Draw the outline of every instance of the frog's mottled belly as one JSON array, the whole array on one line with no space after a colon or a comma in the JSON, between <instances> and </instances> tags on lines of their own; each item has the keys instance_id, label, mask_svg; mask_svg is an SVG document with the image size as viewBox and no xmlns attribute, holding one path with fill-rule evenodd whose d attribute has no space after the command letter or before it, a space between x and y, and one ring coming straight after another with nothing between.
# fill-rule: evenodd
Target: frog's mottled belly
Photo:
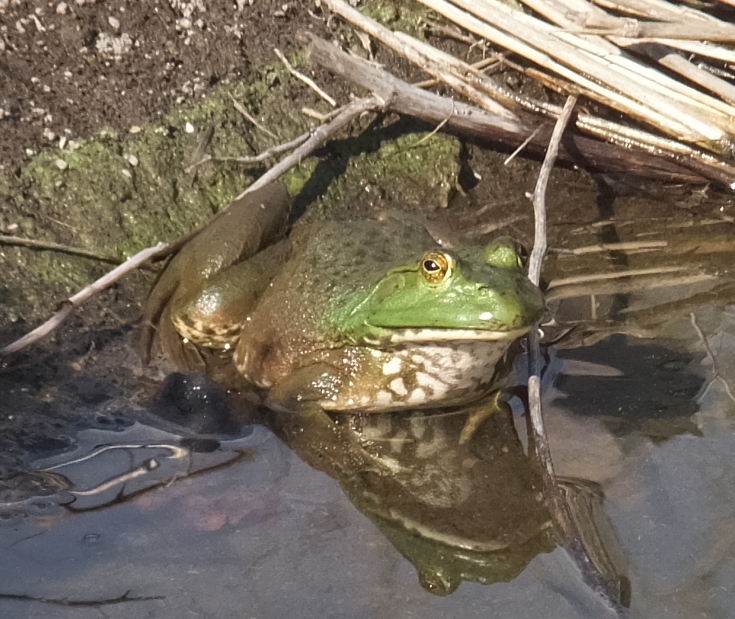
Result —
<instances>
[{"instance_id":1,"label":"frog's mottled belly","mask_svg":"<svg viewBox=\"0 0 735 619\"><path fill-rule=\"evenodd\" d=\"M494 377L496 366L506 351L507 344L495 341L465 341L451 344L415 344L394 350L386 351L363 348L346 348L341 350L343 373L338 385L333 389L325 391L325 399L319 403L325 410L373 412L439 406L452 406L472 401L489 390Z\"/></svg>"}]
</instances>

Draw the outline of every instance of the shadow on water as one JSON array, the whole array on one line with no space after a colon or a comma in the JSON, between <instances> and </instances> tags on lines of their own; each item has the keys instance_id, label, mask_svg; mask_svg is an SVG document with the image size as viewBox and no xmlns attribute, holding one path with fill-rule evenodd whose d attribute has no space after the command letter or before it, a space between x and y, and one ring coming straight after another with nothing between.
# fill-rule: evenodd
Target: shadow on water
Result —
<instances>
[{"instance_id":1,"label":"shadow on water","mask_svg":"<svg viewBox=\"0 0 735 619\"><path fill-rule=\"evenodd\" d=\"M695 398L705 383L705 377L692 373L690 368L704 358L705 354L673 350L658 343L651 343L624 335L614 335L589 347L558 351L558 357L561 367L555 379L555 386L562 394L564 408L574 415L595 417L601 420L614 436L623 437L637 432L657 443L684 432L702 435L692 416L699 410Z\"/></svg>"}]
</instances>

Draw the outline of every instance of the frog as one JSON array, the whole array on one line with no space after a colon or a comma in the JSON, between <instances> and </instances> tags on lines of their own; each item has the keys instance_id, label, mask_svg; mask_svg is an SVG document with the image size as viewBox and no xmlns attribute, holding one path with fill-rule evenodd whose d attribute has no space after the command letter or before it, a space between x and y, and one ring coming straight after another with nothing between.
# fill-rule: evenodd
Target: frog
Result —
<instances>
[{"instance_id":1,"label":"frog","mask_svg":"<svg viewBox=\"0 0 735 619\"><path fill-rule=\"evenodd\" d=\"M410 220L315 221L288 229L292 199L283 184L272 183L237 200L192 239L168 263L144 304L140 343L145 357L156 338L176 364L187 367L186 349L228 352L238 373L249 385L266 394L267 406L294 412L314 410L373 413L463 405L495 390L496 369L513 342L528 331L545 313L544 293L527 278L524 259L517 243L503 236L484 246L439 244L421 223Z\"/></svg>"}]
</instances>

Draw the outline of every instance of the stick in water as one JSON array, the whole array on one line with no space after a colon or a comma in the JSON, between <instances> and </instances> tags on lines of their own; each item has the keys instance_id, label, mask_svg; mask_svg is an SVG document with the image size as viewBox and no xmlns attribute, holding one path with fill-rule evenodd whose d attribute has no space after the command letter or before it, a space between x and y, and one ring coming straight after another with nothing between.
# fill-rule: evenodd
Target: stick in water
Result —
<instances>
[{"instance_id":1,"label":"stick in water","mask_svg":"<svg viewBox=\"0 0 735 619\"><path fill-rule=\"evenodd\" d=\"M528 384L529 416L533 434L536 457L540 464L546 501L552 517L563 537L563 544L581 571L583 579L602 597L612 612L619 616L625 616L625 611L618 600L610 594L606 579L593 562L583 542L583 537L556 478L542 415L540 389L542 364L539 342L539 330L537 324L529 331L529 377ZM534 245L529 262L529 278L535 285L539 285L541 268L547 246L545 196L549 178L558 152L561 138L576 103L576 95L571 95L567 100L555 126L537 181L533 196L535 226L534 233Z\"/></svg>"}]
</instances>

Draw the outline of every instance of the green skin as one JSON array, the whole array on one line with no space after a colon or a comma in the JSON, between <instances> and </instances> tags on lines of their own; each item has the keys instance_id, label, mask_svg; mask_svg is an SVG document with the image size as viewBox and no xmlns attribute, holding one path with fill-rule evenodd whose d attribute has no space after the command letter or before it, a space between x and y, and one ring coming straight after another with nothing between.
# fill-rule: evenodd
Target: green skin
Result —
<instances>
[{"instance_id":1,"label":"green skin","mask_svg":"<svg viewBox=\"0 0 735 619\"><path fill-rule=\"evenodd\" d=\"M178 253L155 286L144 308L143 349L149 348L156 326L165 350L184 367L187 363L174 353L182 338L208 348L234 348L236 368L250 383L269 390L271 405L291 410L312 409L373 412L464 404L492 391L494 370L512 341L527 331L545 310L542 292L529 282L513 241L501 238L486 247L441 248L422 226L406 221L323 222L297 227L287 240L282 237L291 201L281 185L271 185L235 203Z\"/></svg>"}]
</instances>

